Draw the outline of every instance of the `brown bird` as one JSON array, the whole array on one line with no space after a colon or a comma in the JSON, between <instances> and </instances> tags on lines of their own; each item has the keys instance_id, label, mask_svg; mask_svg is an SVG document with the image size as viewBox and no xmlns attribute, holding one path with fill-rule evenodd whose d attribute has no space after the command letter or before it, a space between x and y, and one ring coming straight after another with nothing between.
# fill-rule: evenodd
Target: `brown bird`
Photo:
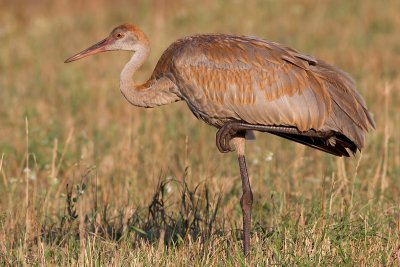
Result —
<instances>
[{"instance_id":1,"label":"brown bird","mask_svg":"<svg viewBox=\"0 0 400 267\"><path fill-rule=\"evenodd\" d=\"M253 197L248 176L244 153L246 139L253 138L253 131L267 132L337 156L349 156L349 152L355 153L364 147L364 134L376 125L367 109L364 100L356 90L354 82L350 76L341 70L318 59L300 53L293 49L278 43L266 41L255 37L215 34L194 35L177 40L167 48L159 60L149 80L143 84L135 84L132 79L133 75L147 59L150 53L149 39L138 27L128 24L124 24L115 28L108 37L65 61L70 62L101 52L115 50L133 51L133 55L122 71L120 77L120 90L129 103L135 106L150 108L184 100L196 117L217 128L216 143L219 150L224 153L235 150L238 156L243 192L241 201L244 235L243 247L245 256L249 256L250 240L251 212Z\"/></svg>"}]
</instances>

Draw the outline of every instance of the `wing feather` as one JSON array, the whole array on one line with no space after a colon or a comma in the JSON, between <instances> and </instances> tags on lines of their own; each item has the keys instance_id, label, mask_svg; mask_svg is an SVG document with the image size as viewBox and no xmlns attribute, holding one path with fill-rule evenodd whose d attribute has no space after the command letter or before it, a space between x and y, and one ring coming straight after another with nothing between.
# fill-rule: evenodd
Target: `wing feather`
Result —
<instances>
[{"instance_id":1,"label":"wing feather","mask_svg":"<svg viewBox=\"0 0 400 267\"><path fill-rule=\"evenodd\" d=\"M218 127L228 120L238 120L252 124L295 127L302 132L312 129L318 131L332 131L340 133L356 144L358 148L362 148L364 141L364 132L375 126L371 114L367 111L365 103L355 88L354 81L344 72L310 56L300 54L295 50L276 43L266 41L252 37L245 37L225 35L199 35L180 40L171 46L160 59L160 67L155 69L154 76L161 71L165 71L165 61L169 60L173 62L170 72L174 72L175 81L189 106L197 116ZM341 149L335 152L346 155ZM348 142L343 137L342 142ZM307 138L301 141L306 142Z\"/></svg>"}]
</instances>

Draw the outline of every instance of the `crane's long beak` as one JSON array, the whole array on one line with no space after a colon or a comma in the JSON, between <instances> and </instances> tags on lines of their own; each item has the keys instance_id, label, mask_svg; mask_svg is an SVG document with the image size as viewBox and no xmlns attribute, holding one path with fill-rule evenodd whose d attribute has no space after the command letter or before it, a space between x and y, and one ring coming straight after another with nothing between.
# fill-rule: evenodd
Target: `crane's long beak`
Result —
<instances>
[{"instance_id":1,"label":"crane's long beak","mask_svg":"<svg viewBox=\"0 0 400 267\"><path fill-rule=\"evenodd\" d=\"M108 38L106 38L88 48L74 55L66 60L65 61L64 63L67 63L78 60L85 57L98 53L106 51L106 48L109 43L110 43L110 39Z\"/></svg>"}]
</instances>

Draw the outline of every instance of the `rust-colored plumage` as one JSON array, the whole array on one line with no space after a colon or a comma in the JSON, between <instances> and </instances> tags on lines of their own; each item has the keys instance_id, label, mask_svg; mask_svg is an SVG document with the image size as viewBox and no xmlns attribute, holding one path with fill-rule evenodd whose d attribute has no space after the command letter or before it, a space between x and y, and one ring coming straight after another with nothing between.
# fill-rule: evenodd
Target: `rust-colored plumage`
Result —
<instances>
[{"instance_id":1,"label":"rust-colored plumage","mask_svg":"<svg viewBox=\"0 0 400 267\"><path fill-rule=\"evenodd\" d=\"M224 35L197 35L178 40L167 49L158 62L151 79L156 79L170 73L170 78L178 87L182 97L196 116L217 127L221 126L228 121L235 120L253 124L295 127L301 132L312 130L332 133L337 136L331 137L327 145L333 147L347 145L354 153L356 148L361 149L364 145L364 132L375 125L367 109L365 103L356 90L353 80L344 72L322 61L309 56L303 55L292 49L279 44L251 37ZM347 155L345 149L342 154Z\"/></svg>"},{"instance_id":2,"label":"rust-colored plumage","mask_svg":"<svg viewBox=\"0 0 400 267\"><path fill-rule=\"evenodd\" d=\"M233 148L238 154L243 190L241 202L243 213L244 235L244 253L248 256L250 245L250 228L252 196L244 155L245 138L251 135L252 131L268 132L338 156L349 156L348 150L354 153L365 146L365 133L376 126L362 98L356 90L354 82L349 75L339 69L311 56L304 55L286 46L254 37L237 36L220 34L190 36L176 41L161 56L150 78L146 83L138 85L133 83L132 76L148 57L150 52L149 42L145 34L134 25L124 24L114 29L107 38L68 59L67 63L96 53L111 50L127 50L135 52L121 73L120 89L125 98L133 105L143 107L153 107L184 100L196 117L218 128L217 145L221 152L228 152Z\"/></svg>"}]
</instances>

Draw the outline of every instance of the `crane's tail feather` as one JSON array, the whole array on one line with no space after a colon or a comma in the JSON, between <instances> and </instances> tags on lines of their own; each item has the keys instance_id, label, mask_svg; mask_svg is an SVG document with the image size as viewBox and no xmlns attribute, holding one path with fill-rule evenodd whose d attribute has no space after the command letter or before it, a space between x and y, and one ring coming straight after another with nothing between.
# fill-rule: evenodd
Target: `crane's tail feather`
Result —
<instances>
[{"instance_id":1,"label":"crane's tail feather","mask_svg":"<svg viewBox=\"0 0 400 267\"><path fill-rule=\"evenodd\" d=\"M345 136L339 133L335 133L328 138L315 137L299 134L286 133L276 132L269 131L269 133L291 140L302 144L322 151L337 156L344 156L349 157L350 155L348 150L350 150L354 155L358 149L357 145Z\"/></svg>"}]
</instances>

